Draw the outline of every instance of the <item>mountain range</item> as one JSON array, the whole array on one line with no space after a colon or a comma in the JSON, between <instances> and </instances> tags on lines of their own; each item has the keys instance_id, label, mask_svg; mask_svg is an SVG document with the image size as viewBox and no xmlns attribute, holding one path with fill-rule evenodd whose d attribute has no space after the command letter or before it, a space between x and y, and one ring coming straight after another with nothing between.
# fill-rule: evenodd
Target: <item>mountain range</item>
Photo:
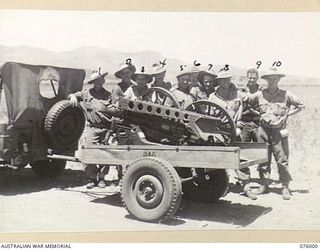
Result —
<instances>
[{"instance_id":1,"label":"mountain range","mask_svg":"<svg viewBox=\"0 0 320 250\"><path fill-rule=\"evenodd\" d=\"M97 70L100 66L102 72L108 71L109 73L107 77L113 82L117 81L114 75L120 64L131 58L133 64L139 67L145 66L147 68L153 64L166 59L167 67L167 80L174 82L176 81L176 75L179 74L180 69L180 65L190 65L190 62L184 62L178 59L172 58L168 58L156 51L150 51L150 50L132 53L126 52L122 52L109 48L105 48L93 46L89 47L80 47L74 50L62 51L57 52L44 49L26 46L0 46L0 65L9 61L14 62L18 62L36 65L50 65L62 67L79 68L86 70L86 81L90 78L92 70ZM288 75L281 81L285 84L300 85L314 85L320 83L320 79L317 78ZM230 70L237 76L232 80L236 83L241 85L245 84L246 69L238 67L231 66ZM218 71L224 65L215 65L214 69Z\"/></svg>"}]
</instances>

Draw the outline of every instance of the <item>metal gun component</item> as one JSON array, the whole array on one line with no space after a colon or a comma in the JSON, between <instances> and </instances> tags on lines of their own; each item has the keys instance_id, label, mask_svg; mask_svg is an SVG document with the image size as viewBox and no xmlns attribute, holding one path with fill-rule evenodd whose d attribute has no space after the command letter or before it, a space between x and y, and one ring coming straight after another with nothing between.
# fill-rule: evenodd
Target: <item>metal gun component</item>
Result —
<instances>
[{"instance_id":1,"label":"metal gun component","mask_svg":"<svg viewBox=\"0 0 320 250\"><path fill-rule=\"evenodd\" d=\"M205 114L198 112L183 110L173 107L165 106L151 102L145 101L135 101L123 98L119 99L119 109L123 111L123 115L125 123L138 125L145 134L147 139L153 142L161 143L162 140L167 139L174 145L181 145L184 143L191 145L203 144L210 145L229 145L233 143L235 135L235 126L232 119L224 109L217 105L206 101L207 107L211 108L215 112L214 116L212 113Z\"/></svg>"}]
</instances>

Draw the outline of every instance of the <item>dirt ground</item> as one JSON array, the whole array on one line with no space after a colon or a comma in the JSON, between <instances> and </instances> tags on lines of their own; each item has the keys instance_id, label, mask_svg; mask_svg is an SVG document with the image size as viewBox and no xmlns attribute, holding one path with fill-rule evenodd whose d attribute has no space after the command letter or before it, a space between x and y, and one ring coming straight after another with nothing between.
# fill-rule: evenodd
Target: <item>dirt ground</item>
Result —
<instances>
[{"instance_id":1,"label":"dirt ground","mask_svg":"<svg viewBox=\"0 0 320 250\"><path fill-rule=\"evenodd\" d=\"M271 186L269 193L260 196L254 201L240 194L241 190L236 184L231 171L229 193L215 204L204 204L190 201L183 199L180 208L176 214L175 218L163 224L146 223L138 221L131 217L121 204L120 195L109 190L109 188L88 190L86 188L87 180L80 164L68 164L65 174L54 180L43 180L36 176L30 168L18 170L0 169L1 180L0 187L0 232L25 232L88 231L149 230L195 230L200 229L207 230L218 229L223 230L240 229L319 229L320 223L319 189L317 187L317 178L307 181L292 183L293 196L290 201L282 201L280 184L275 181ZM277 175L271 177L276 180Z\"/></svg>"}]
</instances>

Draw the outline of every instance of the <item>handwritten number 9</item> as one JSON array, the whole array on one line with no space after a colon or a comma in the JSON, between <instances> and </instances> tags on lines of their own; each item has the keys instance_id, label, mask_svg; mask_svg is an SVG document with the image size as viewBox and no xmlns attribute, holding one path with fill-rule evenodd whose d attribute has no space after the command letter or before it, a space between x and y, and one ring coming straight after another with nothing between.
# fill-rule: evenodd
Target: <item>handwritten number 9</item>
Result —
<instances>
[{"instance_id":1,"label":"handwritten number 9","mask_svg":"<svg viewBox=\"0 0 320 250\"><path fill-rule=\"evenodd\" d=\"M258 70L259 68L262 64L262 62L261 61L257 61L256 63L257 67Z\"/></svg>"}]
</instances>

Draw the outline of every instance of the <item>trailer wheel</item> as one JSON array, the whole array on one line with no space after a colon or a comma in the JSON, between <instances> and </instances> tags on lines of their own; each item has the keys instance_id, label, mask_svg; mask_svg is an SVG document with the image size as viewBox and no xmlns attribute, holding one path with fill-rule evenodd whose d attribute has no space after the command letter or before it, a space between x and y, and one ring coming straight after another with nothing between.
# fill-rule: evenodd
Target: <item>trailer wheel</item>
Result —
<instances>
[{"instance_id":1,"label":"trailer wheel","mask_svg":"<svg viewBox=\"0 0 320 250\"><path fill-rule=\"evenodd\" d=\"M195 169L198 176L194 179L183 183L183 194L185 198L196 201L201 202L209 203L216 202L221 197L225 195L228 189L229 179L227 172L223 169L218 169L211 172L204 173L204 169Z\"/></svg>"},{"instance_id":2,"label":"trailer wheel","mask_svg":"<svg viewBox=\"0 0 320 250\"><path fill-rule=\"evenodd\" d=\"M65 169L66 161L62 160L50 159L48 160L43 160L37 161L31 164L32 168L32 169L38 176L46 178L52 178L56 177L61 174L64 170Z\"/></svg>"},{"instance_id":3,"label":"trailer wheel","mask_svg":"<svg viewBox=\"0 0 320 250\"><path fill-rule=\"evenodd\" d=\"M182 189L180 177L172 166L167 162L161 159L153 157L146 157L138 160L131 164L130 165L124 175L120 185L121 187L121 197L124 205L131 215L142 221L163 221L172 218L180 205L182 193Z\"/></svg>"}]
</instances>

